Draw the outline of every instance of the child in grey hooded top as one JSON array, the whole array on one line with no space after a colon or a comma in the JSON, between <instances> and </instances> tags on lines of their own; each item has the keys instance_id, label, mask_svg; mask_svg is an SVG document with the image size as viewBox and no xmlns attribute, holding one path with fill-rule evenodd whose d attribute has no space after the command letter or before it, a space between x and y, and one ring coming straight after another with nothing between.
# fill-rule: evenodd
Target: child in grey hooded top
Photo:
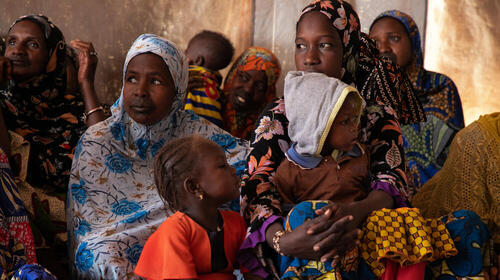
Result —
<instances>
[{"instance_id":1,"label":"child in grey hooded top","mask_svg":"<svg viewBox=\"0 0 500 280\"><path fill-rule=\"evenodd\" d=\"M307 200L327 200L346 203L364 199L368 192L369 158L362 145L358 143L358 128L363 101L357 90L335 78L332 78L320 73L310 73L298 71L292 71L286 76L284 94L286 114L289 121L288 132L293 144L286 153L287 159L283 161L277 170L274 180L285 204L295 204Z\"/></svg>"}]
</instances>

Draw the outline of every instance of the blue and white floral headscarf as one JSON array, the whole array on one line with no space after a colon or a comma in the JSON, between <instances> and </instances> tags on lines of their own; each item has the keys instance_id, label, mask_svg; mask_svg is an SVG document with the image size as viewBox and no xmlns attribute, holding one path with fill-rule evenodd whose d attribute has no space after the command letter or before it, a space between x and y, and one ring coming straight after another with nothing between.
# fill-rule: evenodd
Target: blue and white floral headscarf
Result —
<instances>
[{"instance_id":1,"label":"blue and white floral headscarf","mask_svg":"<svg viewBox=\"0 0 500 280\"><path fill-rule=\"evenodd\" d=\"M112 108L112 117L89 128L82 137L76 149L72 167L68 193L68 206L67 213L71 261L73 265L74 278L105 279L134 279L133 271L146 240L168 216L165 207L154 185L153 170L153 159L157 151L166 143L176 138L196 133L219 144L226 153L229 163L236 167L240 173L244 170L248 147L246 142L233 137L221 129L189 112L181 110L187 87L188 71L186 60L181 50L172 42L152 34L143 34L134 42L127 55L124 66L124 77L129 62L136 56L145 53L152 53L162 57L172 76L177 92L169 114L157 123L150 125L143 125L130 118L123 105L123 92Z\"/></svg>"}]
</instances>

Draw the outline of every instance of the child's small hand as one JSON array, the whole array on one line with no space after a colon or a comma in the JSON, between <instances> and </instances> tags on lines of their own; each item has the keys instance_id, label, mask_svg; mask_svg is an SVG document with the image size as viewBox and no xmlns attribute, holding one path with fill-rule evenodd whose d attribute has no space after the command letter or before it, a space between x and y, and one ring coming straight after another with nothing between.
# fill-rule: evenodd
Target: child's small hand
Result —
<instances>
[{"instance_id":1,"label":"child's small hand","mask_svg":"<svg viewBox=\"0 0 500 280\"><path fill-rule=\"evenodd\" d=\"M198 75L198 73L193 71L190 71L189 74L187 91L192 91L195 89L199 88L203 88L205 85L205 83L202 76Z\"/></svg>"}]
</instances>

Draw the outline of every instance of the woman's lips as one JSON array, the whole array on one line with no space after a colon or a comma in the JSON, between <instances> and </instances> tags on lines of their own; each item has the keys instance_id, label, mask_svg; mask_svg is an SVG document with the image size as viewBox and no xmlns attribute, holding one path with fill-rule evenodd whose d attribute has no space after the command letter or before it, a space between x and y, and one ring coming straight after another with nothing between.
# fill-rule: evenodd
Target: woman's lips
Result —
<instances>
[{"instance_id":1,"label":"woman's lips","mask_svg":"<svg viewBox=\"0 0 500 280\"><path fill-rule=\"evenodd\" d=\"M15 59L17 60L11 60L12 65L20 67L24 67L29 66L29 61L25 60L19 60Z\"/></svg>"},{"instance_id":2,"label":"woman's lips","mask_svg":"<svg viewBox=\"0 0 500 280\"><path fill-rule=\"evenodd\" d=\"M148 106L131 106L131 108L135 111L139 113L147 113L151 111L152 111L152 107Z\"/></svg>"}]
</instances>

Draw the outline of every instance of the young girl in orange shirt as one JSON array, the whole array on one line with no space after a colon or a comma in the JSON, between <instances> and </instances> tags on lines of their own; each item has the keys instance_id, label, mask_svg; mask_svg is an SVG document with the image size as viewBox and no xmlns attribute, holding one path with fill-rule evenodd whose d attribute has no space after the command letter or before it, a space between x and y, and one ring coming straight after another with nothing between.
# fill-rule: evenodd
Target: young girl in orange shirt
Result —
<instances>
[{"instance_id":1,"label":"young girl in orange shirt","mask_svg":"<svg viewBox=\"0 0 500 280\"><path fill-rule=\"evenodd\" d=\"M236 255L246 235L246 226L242 217L236 212L218 210L220 206L238 197L239 193L239 179L235 173L235 169L228 164L223 150L214 142L196 135L174 140L165 145L156 156L154 165L155 181L159 194L165 202L168 211L177 211L164 221L155 233L150 236L145 245L135 270L137 275L150 279L234 279L233 270L237 268Z\"/></svg>"}]
</instances>

